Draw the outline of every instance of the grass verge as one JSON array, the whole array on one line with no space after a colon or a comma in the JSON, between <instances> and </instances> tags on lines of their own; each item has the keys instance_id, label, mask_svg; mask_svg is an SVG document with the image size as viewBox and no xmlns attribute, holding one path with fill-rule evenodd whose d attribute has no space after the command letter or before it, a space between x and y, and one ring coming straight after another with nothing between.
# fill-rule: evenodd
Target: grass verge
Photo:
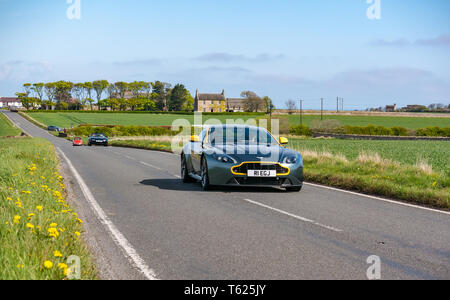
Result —
<instances>
[{"instance_id":1,"label":"grass verge","mask_svg":"<svg viewBox=\"0 0 450 300\"><path fill-rule=\"evenodd\" d=\"M76 274L77 270L68 257L75 256L80 258L80 279L97 279L97 274L89 252L82 240L83 231L82 222L67 203L64 182L58 171L58 161L53 146L44 139L36 138L14 139L0 139L0 259L2 263L0 270L0 279L5 280L60 280L67 279Z\"/></svg>"},{"instance_id":2,"label":"grass verge","mask_svg":"<svg viewBox=\"0 0 450 300\"><path fill-rule=\"evenodd\" d=\"M10 137L17 136L21 134L21 130L14 126L4 114L0 112L0 137Z\"/></svg>"}]
</instances>

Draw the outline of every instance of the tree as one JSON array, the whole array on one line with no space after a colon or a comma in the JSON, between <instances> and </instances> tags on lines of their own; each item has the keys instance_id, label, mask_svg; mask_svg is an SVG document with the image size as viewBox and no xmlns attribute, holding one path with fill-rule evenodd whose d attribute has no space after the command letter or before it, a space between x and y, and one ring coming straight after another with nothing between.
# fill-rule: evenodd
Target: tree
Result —
<instances>
[{"instance_id":1,"label":"tree","mask_svg":"<svg viewBox=\"0 0 450 300\"><path fill-rule=\"evenodd\" d=\"M55 83L46 83L44 87L45 92L48 99L48 100L49 101L45 102L47 107L52 107L54 104L55 99L56 87Z\"/></svg>"},{"instance_id":2,"label":"tree","mask_svg":"<svg viewBox=\"0 0 450 300\"><path fill-rule=\"evenodd\" d=\"M44 93L44 83L35 83L31 89L32 89L41 102L43 101Z\"/></svg>"},{"instance_id":3,"label":"tree","mask_svg":"<svg viewBox=\"0 0 450 300\"><path fill-rule=\"evenodd\" d=\"M151 87L150 83L142 81L134 81L136 82L129 83L128 86L129 91L132 93L134 98L137 98L148 97L151 89L150 87Z\"/></svg>"},{"instance_id":4,"label":"tree","mask_svg":"<svg viewBox=\"0 0 450 300\"><path fill-rule=\"evenodd\" d=\"M99 81L94 81L92 84L93 88L96 92L97 96L97 101L98 103L101 99L103 92L107 89L109 85L108 81L104 80L97 80Z\"/></svg>"},{"instance_id":5,"label":"tree","mask_svg":"<svg viewBox=\"0 0 450 300\"><path fill-rule=\"evenodd\" d=\"M185 87L181 84L178 84L171 90L168 106L169 111L181 111L185 105L190 99L189 98L190 94Z\"/></svg>"},{"instance_id":6,"label":"tree","mask_svg":"<svg viewBox=\"0 0 450 300\"><path fill-rule=\"evenodd\" d=\"M246 100L244 106L244 110L248 112L252 112L265 111L265 106L266 104L264 100L260 98L257 94L251 91L244 91L241 93L241 97L246 98Z\"/></svg>"},{"instance_id":7,"label":"tree","mask_svg":"<svg viewBox=\"0 0 450 300\"><path fill-rule=\"evenodd\" d=\"M30 83L25 83L23 86L24 92L26 97L30 97L29 96L31 92L32 84Z\"/></svg>"},{"instance_id":8,"label":"tree","mask_svg":"<svg viewBox=\"0 0 450 300\"><path fill-rule=\"evenodd\" d=\"M92 91L94 90L92 82L86 82L84 83L84 87L86 94L86 98L84 100L85 103L88 102L90 103L90 107L91 111L93 109L92 105L94 101L93 102L92 95Z\"/></svg>"},{"instance_id":9,"label":"tree","mask_svg":"<svg viewBox=\"0 0 450 300\"><path fill-rule=\"evenodd\" d=\"M117 94L120 96L117 98L125 98L126 93L128 90L128 83L124 82L117 82L114 84Z\"/></svg>"},{"instance_id":10,"label":"tree","mask_svg":"<svg viewBox=\"0 0 450 300\"><path fill-rule=\"evenodd\" d=\"M84 83L76 83L73 88L72 91L72 92L75 97L79 102L83 108L86 104L86 97L87 95Z\"/></svg>"},{"instance_id":11,"label":"tree","mask_svg":"<svg viewBox=\"0 0 450 300\"><path fill-rule=\"evenodd\" d=\"M19 92L15 94L19 99L21 102L23 107L24 107L28 110L33 107L41 101L37 98L33 97L29 97L27 93L26 92L22 93Z\"/></svg>"},{"instance_id":12,"label":"tree","mask_svg":"<svg viewBox=\"0 0 450 300\"><path fill-rule=\"evenodd\" d=\"M169 94L171 90L171 86L170 84L158 81L153 82L155 83L151 83L152 85L153 90L152 97L153 99L156 103L157 109L161 111L167 111L168 107L167 104L167 100L169 96L168 94Z\"/></svg>"},{"instance_id":13,"label":"tree","mask_svg":"<svg viewBox=\"0 0 450 300\"><path fill-rule=\"evenodd\" d=\"M266 114L270 114L271 117L272 115L272 113L275 108L275 105L274 107L273 102L271 98L267 96L266 95L263 99L265 103L266 107Z\"/></svg>"},{"instance_id":14,"label":"tree","mask_svg":"<svg viewBox=\"0 0 450 300\"><path fill-rule=\"evenodd\" d=\"M296 108L296 102L294 100L290 99L285 102L286 109L287 107L288 112L290 115L294 113L294 111Z\"/></svg>"},{"instance_id":15,"label":"tree","mask_svg":"<svg viewBox=\"0 0 450 300\"><path fill-rule=\"evenodd\" d=\"M186 100L183 105L182 110L188 112L192 112L194 109L194 99L188 90L186 90Z\"/></svg>"},{"instance_id":16,"label":"tree","mask_svg":"<svg viewBox=\"0 0 450 300\"><path fill-rule=\"evenodd\" d=\"M57 104L63 102L68 103L72 98L71 92L74 85L72 82L62 81L57 81L59 82L55 82L55 99L57 100Z\"/></svg>"}]
</instances>

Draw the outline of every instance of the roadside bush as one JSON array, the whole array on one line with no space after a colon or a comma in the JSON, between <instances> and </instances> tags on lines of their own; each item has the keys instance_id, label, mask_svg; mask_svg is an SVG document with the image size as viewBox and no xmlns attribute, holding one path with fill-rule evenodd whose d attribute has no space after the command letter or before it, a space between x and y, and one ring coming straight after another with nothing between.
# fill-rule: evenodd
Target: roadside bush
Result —
<instances>
[{"instance_id":1,"label":"roadside bush","mask_svg":"<svg viewBox=\"0 0 450 300\"><path fill-rule=\"evenodd\" d=\"M392 127L391 129L393 133L393 135L398 136L405 136L412 135L412 132L407 129L403 127L398 127Z\"/></svg>"},{"instance_id":2,"label":"roadside bush","mask_svg":"<svg viewBox=\"0 0 450 300\"><path fill-rule=\"evenodd\" d=\"M306 126L296 125L298 126L292 126L290 129L290 134L300 136L311 136L312 134L312 132L310 128Z\"/></svg>"},{"instance_id":3,"label":"roadside bush","mask_svg":"<svg viewBox=\"0 0 450 300\"><path fill-rule=\"evenodd\" d=\"M311 128L313 132L335 134L342 133L342 124L337 120L326 120L322 121L318 120L314 120L311 125Z\"/></svg>"},{"instance_id":4,"label":"roadside bush","mask_svg":"<svg viewBox=\"0 0 450 300\"><path fill-rule=\"evenodd\" d=\"M178 134L181 130L177 131L173 131L170 127L160 127L138 126L98 126L87 125L83 126L79 126L73 129L68 130L70 134L76 136L88 136L94 133L102 133L110 137L119 136L172 136Z\"/></svg>"},{"instance_id":5,"label":"roadside bush","mask_svg":"<svg viewBox=\"0 0 450 300\"><path fill-rule=\"evenodd\" d=\"M418 129L416 132L416 136L420 136L437 137L450 137L450 127L441 128L439 127L426 127L428 128Z\"/></svg>"}]
</instances>

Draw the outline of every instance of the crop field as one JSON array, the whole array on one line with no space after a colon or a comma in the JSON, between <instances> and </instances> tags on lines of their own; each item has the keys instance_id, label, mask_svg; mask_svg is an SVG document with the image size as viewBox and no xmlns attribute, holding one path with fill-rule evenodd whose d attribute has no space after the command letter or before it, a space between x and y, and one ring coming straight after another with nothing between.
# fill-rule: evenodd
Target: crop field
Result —
<instances>
[{"instance_id":1,"label":"crop field","mask_svg":"<svg viewBox=\"0 0 450 300\"><path fill-rule=\"evenodd\" d=\"M58 126L64 128L76 127L81 124L110 125L134 125L157 126L170 126L176 119L186 119L193 125L194 119L194 115L164 114L140 114L118 113L50 113L34 112L28 114L34 119L44 124ZM429 126L446 127L450 127L450 118L414 117L363 116L324 116L324 120L331 119L340 121L344 125L366 126L371 124L389 127L399 126L411 129L425 128ZM204 115L203 122L209 119L216 119L225 123L227 119L242 119L245 121L256 116L228 115L216 115L218 116ZM304 125L310 125L315 120L320 120L320 116L314 115L307 115L303 117ZM300 123L298 114L297 115L283 116L281 118L288 118L290 125L297 125Z\"/></svg>"},{"instance_id":2,"label":"crop field","mask_svg":"<svg viewBox=\"0 0 450 300\"><path fill-rule=\"evenodd\" d=\"M0 114L0 137L10 136L14 136L19 135L21 131L17 128L13 126L7 118L1 113Z\"/></svg>"},{"instance_id":3,"label":"crop field","mask_svg":"<svg viewBox=\"0 0 450 300\"><path fill-rule=\"evenodd\" d=\"M289 147L298 150L306 149L318 152L328 152L335 155L339 154L344 155L347 159L354 160L363 152L368 153L377 153L383 158L392 160L403 164L414 165L420 162L427 162L434 170L443 172L450 176L450 142L444 141L383 141L361 140L318 139L298 139L292 138Z\"/></svg>"}]
</instances>

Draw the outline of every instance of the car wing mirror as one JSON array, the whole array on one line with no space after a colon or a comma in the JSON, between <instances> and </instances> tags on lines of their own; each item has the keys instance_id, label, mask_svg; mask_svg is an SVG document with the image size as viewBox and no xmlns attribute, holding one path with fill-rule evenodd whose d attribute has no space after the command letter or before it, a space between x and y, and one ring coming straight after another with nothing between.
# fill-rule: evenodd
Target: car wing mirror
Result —
<instances>
[{"instance_id":1,"label":"car wing mirror","mask_svg":"<svg viewBox=\"0 0 450 300\"><path fill-rule=\"evenodd\" d=\"M290 142L289 141L288 139L284 137L280 137L280 144L282 145L286 145Z\"/></svg>"}]
</instances>

